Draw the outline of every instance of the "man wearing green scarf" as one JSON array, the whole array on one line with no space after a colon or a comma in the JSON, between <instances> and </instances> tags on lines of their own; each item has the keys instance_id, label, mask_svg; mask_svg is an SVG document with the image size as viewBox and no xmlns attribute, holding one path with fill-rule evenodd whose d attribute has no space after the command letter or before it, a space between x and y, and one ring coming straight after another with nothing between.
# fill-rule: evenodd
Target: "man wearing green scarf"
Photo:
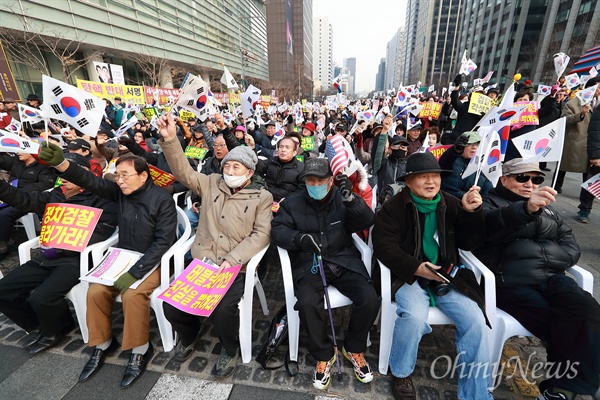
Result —
<instances>
[{"instance_id":1,"label":"man wearing green scarf","mask_svg":"<svg viewBox=\"0 0 600 400\"><path fill-rule=\"evenodd\" d=\"M485 224L479 187L473 186L460 200L440 190L442 176L448 175L451 171L442 170L431 153L416 153L407 158L405 178L406 187L384 205L378 215L373 232L373 242L376 257L391 270L398 317L395 322L389 364L393 377L392 388L395 399L415 399L416 395L411 376L415 367L419 342L423 335L432 332L427 320L431 298L435 305L455 322L458 357L455 373L458 377L458 399L485 399L492 398L487 388L490 383L490 373L488 343L488 331L481 290L472 272L462 268L445 291L436 290L443 279L432 271L437 270L447 277L451 265L459 265L458 248L470 250L478 246L484 236Z\"/></svg>"}]
</instances>

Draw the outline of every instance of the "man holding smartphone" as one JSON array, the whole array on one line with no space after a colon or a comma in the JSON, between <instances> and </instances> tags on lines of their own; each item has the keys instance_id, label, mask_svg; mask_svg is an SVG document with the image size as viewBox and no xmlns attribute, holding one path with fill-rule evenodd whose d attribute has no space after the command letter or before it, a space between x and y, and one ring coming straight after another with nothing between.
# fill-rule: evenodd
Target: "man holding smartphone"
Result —
<instances>
[{"instance_id":1,"label":"man holding smartphone","mask_svg":"<svg viewBox=\"0 0 600 400\"><path fill-rule=\"evenodd\" d=\"M435 301L435 305L455 322L458 354L458 399L492 399L488 390L490 371L489 364L488 335L481 291L472 272L462 268L444 291L437 290L440 284L449 284L440 268L445 272L450 265L458 265L458 248L470 250L480 245L485 229L485 224L479 187L474 186L465 193L461 200L440 190L442 176L447 176L451 171L441 169L432 153L415 153L407 158L406 172L401 178L406 181L406 187L383 206L378 215L373 231L373 242L376 257L391 269L398 316L395 323L389 366L393 375L392 388L395 400L417 399L411 376L415 367L419 342L423 335L432 332L427 320L431 299Z\"/></svg>"}]
</instances>

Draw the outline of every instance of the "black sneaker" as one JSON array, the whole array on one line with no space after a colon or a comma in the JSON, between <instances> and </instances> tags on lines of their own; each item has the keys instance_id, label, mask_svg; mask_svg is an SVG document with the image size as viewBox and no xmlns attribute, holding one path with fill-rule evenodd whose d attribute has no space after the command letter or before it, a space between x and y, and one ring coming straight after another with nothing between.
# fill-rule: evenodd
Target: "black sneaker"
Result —
<instances>
[{"instance_id":1,"label":"black sneaker","mask_svg":"<svg viewBox=\"0 0 600 400\"><path fill-rule=\"evenodd\" d=\"M225 378L231 375L235 369L236 365L237 353L237 349L233 356L229 355L225 349L226 348L222 348L218 359L211 372L211 374L217 378Z\"/></svg>"},{"instance_id":2,"label":"black sneaker","mask_svg":"<svg viewBox=\"0 0 600 400\"><path fill-rule=\"evenodd\" d=\"M568 400L568 397L562 393L554 393L549 390L551 389L548 389L538 396L537 400Z\"/></svg>"}]
</instances>

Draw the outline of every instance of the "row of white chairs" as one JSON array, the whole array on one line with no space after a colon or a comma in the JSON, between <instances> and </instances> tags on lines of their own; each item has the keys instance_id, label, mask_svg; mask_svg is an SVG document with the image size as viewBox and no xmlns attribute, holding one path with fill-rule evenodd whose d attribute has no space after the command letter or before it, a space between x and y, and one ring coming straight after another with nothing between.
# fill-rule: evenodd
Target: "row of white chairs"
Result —
<instances>
[{"instance_id":1,"label":"row of white chairs","mask_svg":"<svg viewBox=\"0 0 600 400\"><path fill-rule=\"evenodd\" d=\"M483 283L486 303L485 310L492 327L489 331L490 357L492 364L497 370L505 341L514 336L534 336L514 318L496 306L495 275L470 252L460 250L459 254L461 263L474 272L479 282ZM164 350L171 351L176 343L176 338L169 322L165 318L159 294L166 290L171 281L183 271L184 256L191 248L195 238L191 231L189 221L181 209L177 208L178 224L185 228L176 243L161 258L161 283L151 296L151 307L155 312ZM258 265L268 248L267 245L253 257L247 267L244 294L239 304L240 312L240 326L239 333L242 362L247 363L251 361L252 343L252 317L253 289L256 289L264 316L268 315L269 311L263 288L256 271ZM379 261L381 273L381 289L382 301L380 318L380 344L378 369L381 374L387 374L394 324L397 317L395 304L392 300L391 285L392 277L389 269ZM290 361L297 361L300 324L298 312L293 308L297 300L294 293L291 264L287 250L277 247L281 263L287 311ZM98 263L109 247L115 245L119 239L116 231L109 239L87 247L81 255L81 274L87 274L90 266ZM67 296L73 303L84 342L88 340L88 332L85 320L86 296L88 286L87 282L81 282L72 289ZM568 271L575 279L580 287L589 292L593 293L593 275L579 266L572 266ZM372 249L353 233L353 242L359 251L369 274L371 274ZM329 294L332 309L352 304L351 300L342 294L334 286L329 286ZM453 321L436 307L430 307L427 321L431 325L453 324ZM40 244L37 237L19 245L19 255L21 264L31 259L31 250Z\"/></svg>"}]
</instances>

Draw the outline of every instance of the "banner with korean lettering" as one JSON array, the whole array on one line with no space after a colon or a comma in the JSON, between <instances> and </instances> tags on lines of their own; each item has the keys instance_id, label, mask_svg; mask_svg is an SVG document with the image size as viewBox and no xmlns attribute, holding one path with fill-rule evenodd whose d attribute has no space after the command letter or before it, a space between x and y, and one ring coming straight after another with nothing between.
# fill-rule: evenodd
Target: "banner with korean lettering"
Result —
<instances>
[{"instance_id":1,"label":"banner with korean lettering","mask_svg":"<svg viewBox=\"0 0 600 400\"><path fill-rule=\"evenodd\" d=\"M150 174L155 184L160 187L165 187L170 185L176 180L174 176L152 165L149 164Z\"/></svg>"},{"instance_id":2,"label":"banner with korean lettering","mask_svg":"<svg viewBox=\"0 0 600 400\"><path fill-rule=\"evenodd\" d=\"M484 94L478 93L473 93L470 100L469 104L468 113L479 115L485 115L491 110L492 106L492 102L491 98Z\"/></svg>"},{"instance_id":3,"label":"banner with korean lettering","mask_svg":"<svg viewBox=\"0 0 600 400\"><path fill-rule=\"evenodd\" d=\"M442 106L440 103L432 102L424 102L419 104L423 107L418 114L418 118L426 118L430 117L435 120L437 120L438 119L441 112Z\"/></svg>"},{"instance_id":4,"label":"banner with korean lettering","mask_svg":"<svg viewBox=\"0 0 600 400\"><path fill-rule=\"evenodd\" d=\"M118 84L113 84L89 81L81 80L77 79L77 87L100 98L106 98L114 102L114 97L120 97L124 103L133 104L144 105L146 104L146 100L143 86L139 86Z\"/></svg>"},{"instance_id":5,"label":"banner with korean lettering","mask_svg":"<svg viewBox=\"0 0 600 400\"><path fill-rule=\"evenodd\" d=\"M433 154L438 162L441 156L447 149L452 147L452 145L441 145L439 146L431 147L427 149L427 151Z\"/></svg>"},{"instance_id":6,"label":"banner with korean lettering","mask_svg":"<svg viewBox=\"0 0 600 400\"><path fill-rule=\"evenodd\" d=\"M41 230L39 238L40 245L48 247L79 252L83 251L89 242L103 210L96 208L73 204L63 203L48 203L43 216Z\"/></svg>"},{"instance_id":7,"label":"banner with korean lettering","mask_svg":"<svg viewBox=\"0 0 600 400\"><path fill-rule=\"evenodd\" d=\"M11 69L2 44L0 41L0 101L2 101L9 98L13 100L18 104L21 100L20 95Z\"/></svg>"},{"instance_id":8,"label":"banner with korean lettering","mask_svg":"<svg viewBox=\"0 0 600 400\"><path fill-rule=\"evenodd\" d=\"M178 88L156 88L148 86L143 86L146 104L152 104L154 99L154 91L158 91L158 105L168 104L172 104L179 95L180 91Z\"/></svg>"},{"instance_id":9,"label":"banner with korean lettering","mask_svg":"<svg viewBox=\"0 0 600 400\"><path fill-rule=\"evenodd\" d=\"M191 146L187 146L184 153L187 158L193 158L202 161L208 152L208 149L197 147Z\"/></svg>"},{"instance_id":10,"label":"banner with korean lettering","mask_svg":"<svg viewBox=\"0 0 600 400\"><path fill-rule=\"evenodd\" d=\"M535 100L530 102L514 102L514 106L518 106L522 105L528 107L521 113L518 118L510 121L511 125L539 125L539 119L538 115L539 105Z\"/></svg>"},{"instance_id":11,"label":"banner with korean lettering","mask_svg":"<svg viewBox=\"0 0 600 400\"><path fill-rule=\"evenodd\" d=\"M218 266L213 266L196 259L194 259L190 265L172 282L168 289L163 292L157 297L183 311L190 314L207 317L211 314L224 296L237 276L241 268L240 264L224 269L219 275L214 272L218 270Z\"/></svg>"},{"instance_id":12,"label":"banner with korean lettering","mask_svg":"<svg viewBox=\"0 0 600 400\"><path fill-rule=\"evenodd\" d=\"M195 114L190 111L182 109L180 110L179 111L179 117L182 121L186 122L191 118L195 118Z\"/></svg>"}]
</instances>

